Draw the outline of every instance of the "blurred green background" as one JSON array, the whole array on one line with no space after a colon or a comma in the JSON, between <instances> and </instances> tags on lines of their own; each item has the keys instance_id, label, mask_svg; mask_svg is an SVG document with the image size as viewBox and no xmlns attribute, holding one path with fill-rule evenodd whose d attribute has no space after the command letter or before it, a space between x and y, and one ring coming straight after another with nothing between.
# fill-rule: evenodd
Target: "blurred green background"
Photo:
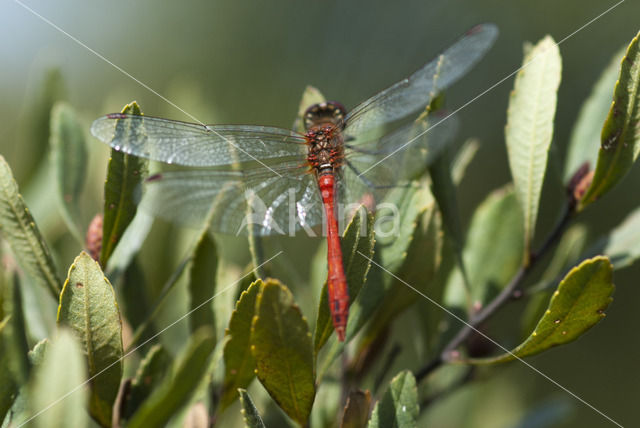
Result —
<instances>
[{"instance_id":1,"label":"blurred green background","mask_svg":"<svg viewBox=\"0 0 640 428\"><path fill-rule=\"evenodd\" d=\"M523 43L551 34L560 44L563 66L554 142L543 196L537 236L541 238L554 222L562 194L561 174L566 144L579 108L612 55L640 30L640 3L628 0L580 31L574 33L617 2L597 0L531 1L282 1L260 2L222 1L161 2L153 1L119 2L33 1L27 5L87 46L83 47L13 1L4 1L0 7L0 114L0 153L6 157L38 219L54 207L45 196L27 192L39 162L48 157L46 135L40 139L30 122L38 113L46 72L58 67L66 96L87 125L101 114L120 110L124 104L137 99L146 114L188 120L186 115L91 52L89 47L205 123L254 123L290 127L304 86L310 83L349 108L414 71L476 23L495 22L502 33L487 57L447 94L447 107L454 111L515 71L521 64ZM634 406L640 394L640 349L635 338L640 322L636 307L640 297L637 266L616 273L617 290L606 319L579 341L529 360L535 367L624 426L635 426L638 420ZM424 422L433 427L515 427L525 410L568 411L572 415L562 426L577 427L613 426L597 413L521 363L489 371L484 380L436 404ZM464 179L459 196L465 222L487 193L510 180L503 135L508 95L513 85L512 76L459 112L462 123L458 138L479 137L482 146ZM637 187L640 178L636 168L609 196L580 217L594 238L607 231L640 203ZM87 222L99 205L108 149L90 137L93 160L85 197ZM315 240L283 240L274 245L297 254L296 265L315 252ZM241 260L247 256L237 240L220 250L230 259ZM44 226L48 238L55 240L58 225ZM509 323L509 310L499 318ZM70 264L71 258L59 261L62 266Z\"/></svg>"}]
</instances>

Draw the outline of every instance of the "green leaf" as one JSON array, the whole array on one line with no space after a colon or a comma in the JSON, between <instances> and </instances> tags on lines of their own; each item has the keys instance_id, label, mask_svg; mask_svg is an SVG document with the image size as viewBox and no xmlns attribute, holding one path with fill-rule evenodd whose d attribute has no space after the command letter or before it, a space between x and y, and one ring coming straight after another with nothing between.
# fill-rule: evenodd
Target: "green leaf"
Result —
<instances>
[{"instance_id":1,"label":"green leaf","mask_svg":"<svg viewBox=\"0 0 640 428\"><path fill-rule=\"evenodd\" d=\"M81 427L88 426L89 422L85 408L87 401L87 390L83 387L87 378L85 363L80 346L76 341L73 334L66 329L60 329L56 340L48 346L44 360L41 365L36 368L34 377L30 385L30 393L29 406L35 418L29 423L37 427ZM46 409L46 413L38 416L35 414Z\"/></svg>"},{"instance_id":2,"label":"green leaf","mask_svg":"<svg viewBox=\"0 0 640 428\"><path fill-rule=\"evenodd\" d=\"M27 382L31 366L28 356L29 350L27 340L23 310L21 290L17 275L9 268L6 272L0 273L0 316L4 317L0 323L0 420L4 420L5 416L16 402L18 407L22 406L17 400L18 396L24 395L23 387Z\"/></svg>"},{"instance_id":3,"label":"green leaf","mask_svg":"<svg viewBox=\"0 0 640 428\"><path fill-rule=\"evenodd\" d=\"M29 382L14 382L16 378L12 373L13 367L6 361L14 358L11 354L6 352L6 347L0 340L0 410L0 419L4 419L3 427L10 426L18 426L26 423L29 418L35 413L29 409L31 398L29 392L29 383L33 383L35 376L34 368L42 365L48 349L50 345L50 341L45 338L36 344L33 349L28 352L28 359L30 367L30 378ZM3 327L4 321L0 323L0 337L4 336ZM11 407L8 413L4 409L7 404Z\"/></svg>"},{"instance_id":4,"label":"green leaf","mask_svg":"<svg viewBox=\"0 0 640 428\"><path fill-rule=\"evenodd\" d=\"M367 423L371 406L371 396L370 391L354 390L348 395L342 418L340 428L358 428L365 427Z\"/></svg>"},{"instance_id":5,"label":"green leaf","mask_svg":"<svg viewBox=\"0 0 640 428\"><path fill-rule=\"evenodd\" d=\"M453 180L456 185L460 184L468 167L478 151L480 147L480 141L472 138L465 141L464 143L454 158L451 168L451 172Z\"/></svg>"},{"instance_id":6,"label":"green leaf","mask_svg":"<svg viewBox=\"0 0 640 428\"><path fill-rule=\"evenodd\" d=\"M419 415L419 410L416 382L414 377L410 371L403 371L394 378L382 399L377 403L373 411L368 427L371 428L396 428L417 427L417 419Z\"/></svg>"},{"instance_id":7,"label":"green leaf","mask_svg":"<svg viewBox=\"0 0 640 428\"><path fill-rule=\"evenodd\" d=\"M522 68L517 75L514 89L510 97L505 134L510 167L514 182L517 196L524 215L524 259L527 263L536 223L541 192L547 164L548 153L553 135L553 127L556 108L557 94L561 76L561 59L557 45L551 37L547 36L529 51L525 57Z\"/></svg>"},{"instance_id":8,"label":"green leaf","mask_svg":"<svg viewBox=\"0 0 640 428\"><path fill-rule=\"evenodd\" d=\"M199 241L198 239L194 239L183 256L180 260L178 265L170 274L156 297L151 311L137 327L130 342L133 343L137 343L140 341L144 334L148 334L148 329L150 329L156 316L160 313L162 306L166 299L175 287L182 275L193 258L196 247Z\"/></svg>"},{"instance_id":9,"label":"green leaf","mask_svg":"<svg viewBox=\"0 0 640 428\"><path fill-rule=\"evenodd\" d=\"M529 332L533 331L537 323L547 309L548 303L559 277L568 271L579 258L583 250L587 237L587 231L585 225L577 224L568 229L564 234L550 262L541 277L540 282L533 287L527 288L527 293L533 294L527 305L522 318L524 337L528 336Z\"/></svg>"},{"instance_id":10,"label":"green leaf","mask_svg":"<svg viewBox=\"0 0 640 428\"><path fill-rule=\"evenodd\" d=\"M29 360L32 366L36 366L40 365L44 361L44 357L45 357L51 343L46 337L36 344L32 350L30 350L28 354Z\"/></svg>"},{"instance_id":11,"label":"green leaf","mask_svg":"<svg viewBox=\"0 0 640 428\"><path fill-rule=\"evenodd\" d=\"M141 325L145 323L152 311L149 295L150 293L148 282L146 280L142 267L139 262L135 261L129 265L122 278L119 289L119 305L122 317L126 320L134 331ZM153 336L153 325L146 331Z\"/></svg>"},{"instance_id":12,"label":"green leaf","mask_svg":"<svg viewBox=\"0 0 640 428\"><path fill-rule=\"evenodd\" d=\"M640 207L629 214L624 221L617 226L608 236L598 241L593 247L588 250L588 255L600 254L604 254L608 256L613 264L615 269L619 269L630 266L634 262L640 257Z\"/></svg>"},{"instance_id":13,"label":"green leaf","mask_svg":"<svg viewBox=\"0 0 640 428\"><path fill-rule=\"evenodd\" d=\"M462 254L465 238L457 200L457 192L455 180L453 176L451 154L449 150L445 150L429 168L429 172L431 179L431 190L437 202L439 210L442 215L442 224L445 231L450 242L455 255L455 259L465 287L467 294L470 294L471 285L470 285ZM464 169L464 164L458 167ZM464 163L464 159L459 160Z\"/></svg>"},{"instance_id":14,"label":"green leaf","mask_svg":"<svg viewBox=\"0 0 640 428\"><path fill-rule=\"evenodd\" d=\"M2 235L8 242L22 268L37 282L41 285L47 287L57 301L60 291L60 280L48 246L41 235L35 222L18 190L18 186L14 179L10 168L4 158L0 155L0 228Z\"/></svg>"},{"instance_id":15,"label":"green leaf","mask_svg":"<svg viewBox=\"0 0 640 428\"><path fill-rule=\"evenodd\" d=\"M424 340L425 350L430 355L442 346L441 342L447 339L443 332L449 324L450 318L445 312L430 302L423 300L419 305L417 314L421 323L421 327L424 331L423 336ZM439 239L441 241L440 258L435 276L428 285L428 296L435 301L445 305L445 294L450 279L455 268L459 267L459 263L452 243L445 231ZM466 290L461 289L463 296L467 296ZM455 305L451 305L451 309L456 310ZM464 308L464 298L461 306L459 307ZM463 310L459 312L463 315Z\"/></svg>"},{"instance_id":16,"label":"green leaf","mask_svg":"<svg viewBox=\"0 0 640 428\"><path fill-rule=\"evenodd\" d=\"M416 186L407 187L392 190L385 201L391 204L397 211L387 211L384 207L376 212L375 224L376 245L381 263L387 270L395 272L404 264L408 247L410 246L421 216L426 212L433 210L436 206L435 200L428 187L423 181ZM387 275L385 289L389 287L391 280Z\"/></svg>"},{"instance_id":17,"label":"green leaf","mask_svg":"<svg viewBox=\"0 0 640 428\"><path fill-rule=\"evenodd\" d=\"M112 149L105 185L105 196L103 230L103 242L100 260L102 266L106 266L107 262L128 226L134 218L137 208L135 195L146 171L147 161ZM123 129L127 126L143 126L131 121L118 120L115 125L114 139L120 138L119 136L124 133L133 133L138 134L144 131L137 130ZM141 110L135 101L124 107L121 113L138 115L142 115Z\"/></svg>"},{"instance_id":18,"label":"green leaf","mask_svg":"<svg viewBox=\"0 0 640 428\"><path fill-rule=\"evenodd\" d=\"M137 428L142 427L149 428L166 426L167 422L184 406L188 404L190 398L196 390L209 366L208 362L215 346L213 334L208 328L204 327L192 335L189 343L183 352L175 362L171 371L164 379L161 385L155 389L151 395L140 407L128 424L128 428Z\"/></svg>"},{"instance_id":19,"label":"green leaf","mask_svg":"<svg viewBox=\"0 0 640 428\"><path fill-rule=\"evenodd\" d=\"M551 298L548 308L529 337L524 342L509 353L493 358L470 360L476 364L487 364L500 363L537 354L555 346L565 344L574 340L596 324L605 316L604 312L611 302L614 289L612 278L613 267L607 257L599 256L586 260L569 272L561 282Z\"/></svg>"},{"instance_id":20,"label":"green leaf","mask_svg":"<svg viewBox=\"0 0 640 428\"><path fill-rule=\"evenodd\" d=\"M439 209L442 214L442 222L444 227L447 231L457 252L461 253L464 243L464 234L457 201L457 190L453 178L451 168L451 153L446 149L429 168L429 172L431 179L431 191L437 202Z\"/></svg>"},{"instance_id":21,"label":"green leaf","mask_svg":"<svg viewBox=\"0 0 640 428\"><path fill-rule=\"evenodd\" d=\"M238 391L243 408L242 412L245 425L248 428L264 428L265 426L254 404L246 390L239 388Z\"/></svg>"},{"instance_id":22,"label":"green leaf","mask_svg":"<svg viewBox=\"0 0 640 428\"><path fill-rule=\"evenodd\" d=\"M26 185L21 186L21 193L23 198L29 209L31 216L37 220L38 227L42 235L54 239L67 232L64 222L62 218L60 209L56 209L58 205L58 199L55 180L54 181L52 163L47 158L47 161L38 166L36 171ZM49 153L49 147L41 149Z\"/></svg>"},{"instance_id":23,"label":"green leaf","mask_svg":"<svg viewBox=\"0 0 640 428\"><path fill-rule=\"evenodd\" d=\"M161 385L171 366L172 360L170 355L159 343L151 347L141 362L131 383L128 394L124 399L124 407L122 413L123 419L130 419L133 414L137 411L142 403Z\"/></svg>"},{"instance_id":24,"label":"green leaf","mask_svg":"<svg viewBox=\"0 0 640 428\"><path fill-rule=\"evenodd\" d=\"M406 252L418 223L419 216L427 209L432 209L435 205L435 199L426 185L420 183L418 187L414 186L402 188L397 188L391 191L385 201L389 203L395 208L389 211L385 207L376 211L375 220L376 248L379 252L381 263L387 270L394 272L404 263Z\"/></svg>"},{"instance_id":25,"label":"green leaf","mask_svg":"<svg viewBox=\"0 0 640 428\"><path fill-rule=\"evenodd\" d=\"M28 100L25 113L21 118L19 125L18 144L7 145L4 149L8 158L12 159L15 164L20 166L19 170L23 172L18 175L18 182L27 183L35 179L46 163L47 149L50 133L51 110L56 102L67 98L65 85L60 68L49 68L45 71L41 82L38 82L35 95ZM11 153L12 148L16 153Z\"/></svg>"},{"instance_id":26,"label":"green leaf","mask_svg":"<svg viewBox=\"0 0 640 428\"><path fill-rule=\"evenodd\" d=\"M190 298L190 311L189 319L191 332L194 332L203 326L207 326L215 332L215 316L211 300L215 293L216 284L217 262L217 252L215 243L207 230L202 234L195 251L194 258L190 270L188 287Z\"/></svg>"},{"instance_id":27,"label":"green leaf","mask_svg":"<svg viewBox=\"0 0 640 428\"><path fill-rule=\"evenodd\" d=\"M84 241L78 228L80 224L79 199L86 179L87 161L87 148L83 129L70 105L59 101L54 107L51 113L51 129L50 142L52 153L52 166L56 179L57 194L63 217L69 229L77 240L82 243Z\"/></svg>"},{"instance_id":28,"label":"green leaf","mask_svg":"<svg viewBox=\"0 0 640 428\"><path fill-rule=\"evenodd\" d=\"M431 189L442 215L444 228L448 249L453 251L454 260L460 274L466 293L469 297L471 288L462 252L465 244L465 235L457 201L457 187L460 183L468 166L479 148L479 141L475 139L468 139L462 146L453 160L449 159L451 154L448 150L444 152L429 169L431 180ZM439 272L440 280L436 281L436 285L430 294L434 299L440 300L446 282L443 275ZM436 319L440 320L441 311L437 312Z\"/></svg>"},{"instance_id":29,"label":"green leaf","mask_svg":"<svg viewBox=\"0 0 640 428\"><path fill-rule=\"evenodd\" d=\"M99 264L82 251L71 266L60 297L57 320L58 324L70 327L79 339L87 359L90 378L96 376L91 383L90 414L103 426L111 426L112 408L119 389L122 372L122 359L123 353L121 320L113 289L101 270Z\"/></svg>"},{"instance_id":30,"label":"green leaf","mask_svg":"<svg viewBox=\"0 0 640 428\"><path fill-rule=\"evenodd\" d=\"M150 231L154 220L153 216L142 210L138 210L133 219L129 224L109 259L105 269L108 277L114 281L122 272L126 270L145 242Z\"/></svg>"},{"instance_id":31,"label":"green leaf","mask_svg":"<svg viewBox=\"0 0 640 428\"><path fill-rule=\"evenodd\" d=\"M580 202L578 209L582 209L602 196L622 179L627 173L637 158L640 151L640 58L639 33L631 42L622 61L619 77L614 89L613 102L601 133L601 145L598 156L598 160L592 183Z\"/></svg>"},{"instance_id":32,"label":"green leaf","mask_svg":"<svg viewBox=\"0 0 640 428\"><path fill-rule=\"evenodd\" d=\"M251 325L256 309L256 301L263 282L259 280L252 283L247 290L242 293L231 316L226 334L230 337L224 348L225 377L220 407L222 411L237 399L237 390L247 388L255 376L255 361L250 346Z\"/></svg>"},{"instance_id":33,"label":"green leaf","mask_svg":"<svg viewBox=\"0 0 640 428\"><path fill-rule=\"evenodd\" d=\"M415 230L406 253L404 263L395 273L398 278L392 277L392 283L383 300L384 304L378 308L367 327L363 341L359 345L361 349L374 341L377 336L388 327L390 322L406 309L420 300L419 291L438 301L442 290L434 290L430 287L435 285L434 278L440 265L442 244L441 222L439 213L433 208L427 209L419 216ZM408 283L413 289L408 287Z\"/></svg>"},{"instance_id":34,"label":"green leaf","mask_svg":"<svg viewBox=\"0 0 640 428\"><path fill-rule=\"evenodd\" d=\"M145 314L144 320L138 324L132 338L131 343L136 343L141 340L144 333L148 334L148 330L151 328L153 319L158 315L163 304L178 282L182 274L190 264L194 258L203 236L208 232L210 225L210 219L213 212L210 210L205 220L201 225L200 233L198 233L189 245L187 250L176 269L171 274L156 297L156 301L153 308L148 315ZM133 222L129 225L121 243L113 254L119 258L122 243L128 245L134 244L132 236L137 234L130 235L131 227L138 226L146 227L147 222L135 223L139 219L149 218L141 210L136 215ZM133 254L121 257L119 267L128 265L129 261ZM146 229L140 237L142 238L147 235L148 231ZM213 295L209 294L204 298L210 300ZM198 322L205 320L199 318ZM198 305L194 304L193 309ZM204 304L203 301L198 304ZM137 251L137 248L132 251Z\"/></svg>"},{"instance_id":35,"label":"green leaf","mask_svg":"<svg viewBox=\"0 0 640 428\"><path fill-rule=\"evenodd\" d=\"M248 289L242 292L229 321L229 326L225 332L229 339L225 345L223 355L225 372L219 409L224 410L238 398L237 390L247 388L255 376L256 363L251 352L251 325L256 309L256 301L262 285L262 281L258 280L250 284Z\"/></svg>"},{"instance_id":36,"label":"green leaf","mask_svg":"<svg viewBox=\"0 0 640 428\"><path fill-rule=\"evenodd\" d=\"M326 100L322 93L316 88L310 85L307 85L302 95L295 121L294 122L293 129L299 133L303 133L306 131L304 125L304 120L303 116L307 109L312 105L324 102Z\"/></svg>"},{"instance_id":37,"label":"green leaf","mask_svg":"<svg viewBox=\"0 0 640 428\"><path fill-rule=\"evenodd\" d=\"M352 306L364 284L370 267L370 261L361 255L361 253L371 258L373 254L374 241L373 230L373 216L368 213L364 207L360 207L351 220L344 233L341 244L345 274L347 281L350 307ZM314 349L316 354L327 341L334 331L329 307L327 285L325 281L320 297L314 337ZM353 336L347 333L347 338ZM352 320L351 314L348 320ZM366 235L361 234L366 231Z\"/></svg>"},{"instance_id":38,"label":"green leaf","mask_svg":"<svg viewBox=\"0 0 640 428\"><path fill-rule=\"evenodd\" d=\"M563 235L555 251L554 251L552 260L548 263L547 267L541 277L542 282L553 281L554 286L557 281L559 276L564 274L576 263L584 249L588 233L587 227L583 224L575 224L568 229Z\"/></svg>"},{"instance_id":39,"label":"green leaf","mask_svg":"<svg viewBox=\"0 0 640 428\"><path fill-rule=\"evenodd\" d=\"M14 380L20 385L24 385L27 381L29 374L30 364L28 358L29 347L27 338L27 334L23 309L22 291L18 276L12 269L8 269L4 274L4 281L0 286L0 302L3 315L10 318L1 335L0 339L4 344L4 350L9 360L9 367L12 373Z\"/></svg>"},{"instance_id":40,"label":"green leaf","mask_svg":"<svg viewBox=\"0 0 640 428\"><path fill-rule=\"evenodd\" d=\"M256 362L256 374L261 383L286 414L301 425L306 425L315 396L314 357L311 337L306 320L302 315L299 308L294 302L292 294L285 286L274 280L268 280L264 284L256 301L256 313L251 324L251 349Z\"/></svg>"},{"instance_id":41,"label":"green leaf","mask_svg":"<svg viewBox=\"0 0 640 428\"><path fill-rule=\"evenodd\" d=\"M484 305L504 287L513 276L520 266L523 248L522 217L520 207L512 186L508 185L491 193L476 210L472 218L463 254L464 264L466 268L471 287L471 299L474 304ZM463 278L459 273L452 277L449 287L461 289L463 285ZM458 298L455 306L464 307L464 298Z\"/></svg>"},{"instance_id":42,"label":"green leaf","mask_svg":"<svg viewBox=\"0 0 640 428\"><path fill-rule=\"evenodd\" d=\"M4 420L5 416L12 406L17 396L19 386L12 372L10 354L8 351L9 344L5 337L11 317L8 314L0 323L0 420Z\"/></svg>"},{"instance_id":43,"label":"green leaf","mask_svg":"<svg viewBox=\"0 0 640 428\"><path fill-rule=\"evenodd\" d=\"M567 183L584 162L588 162L592 170L596 164L598 151L600 144L600 137L602 126L605 121L611 105L611 94L617 80L620 61L624 54L624 49L614 55L610 63L603 72L594 87L589 97L582 106L570 137L564 171L564 179Z\"/></svg>"}]
</instances>

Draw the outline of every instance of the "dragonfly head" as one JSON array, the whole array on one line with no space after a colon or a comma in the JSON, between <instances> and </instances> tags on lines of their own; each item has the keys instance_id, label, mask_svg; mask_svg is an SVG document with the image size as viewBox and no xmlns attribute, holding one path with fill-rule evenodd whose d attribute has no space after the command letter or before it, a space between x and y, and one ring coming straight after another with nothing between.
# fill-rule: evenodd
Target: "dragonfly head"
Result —
<instances>
[{"instance_id":1,"label":"dragonfly head","mask_svg":"<svg viewBox=\"0 0 640 428\"><path fill-rule=\"evenodd\" d=\"M325 125L339 126L343 123L346 116L346 110L339 102L324 102L310 106L305 112L303 117L304 119L304 126L307 131L314 127Z\"/></svg>"}]
</instances>

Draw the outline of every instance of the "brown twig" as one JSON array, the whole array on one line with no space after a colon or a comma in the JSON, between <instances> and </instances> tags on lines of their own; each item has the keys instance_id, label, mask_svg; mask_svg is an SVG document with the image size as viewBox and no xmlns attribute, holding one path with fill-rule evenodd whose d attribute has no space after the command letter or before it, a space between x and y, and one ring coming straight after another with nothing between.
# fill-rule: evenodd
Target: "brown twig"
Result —
<instances>
[{"instance_id":1,"label":"brown twig","mask_svg":"<svg viewBox=\"0 0 640 428\"><path fill-rule=\"evenodd\" d=\"M416 377L417 383L421 381L447 361L450 354L466 341L472 333L478 329L478 326L494 315L497 311L517 293L523 281L536 264L558 240L561 236L575 213L574 206L570 201L566 205L559 221L538 250L538 251L530 253L528 260L523 264L505 288L489 303L481 310L450 340L441 353L428 363L422 368L416 372Z\"/></svg>"}]
</instances>

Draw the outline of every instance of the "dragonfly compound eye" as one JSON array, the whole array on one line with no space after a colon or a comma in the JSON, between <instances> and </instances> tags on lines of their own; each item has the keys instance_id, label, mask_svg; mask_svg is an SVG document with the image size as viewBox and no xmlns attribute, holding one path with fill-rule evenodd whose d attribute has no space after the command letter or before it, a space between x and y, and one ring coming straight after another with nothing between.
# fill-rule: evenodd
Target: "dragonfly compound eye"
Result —
<instances>
[{"instance_id":1,"label":"dragonfly compound eye","mask_svg":"<svg viewBox=\"0 0 640 428\"><path fill-rule=\"evenodd\" d=\"M314 127L323 126L327 126L334 127L344 121L346 114L346 110L340 103L334 102L323 102L325 103L314 104L307 109L304 115L304 124L306 129L308 130Z\"/></svg>"}]
</instances>

